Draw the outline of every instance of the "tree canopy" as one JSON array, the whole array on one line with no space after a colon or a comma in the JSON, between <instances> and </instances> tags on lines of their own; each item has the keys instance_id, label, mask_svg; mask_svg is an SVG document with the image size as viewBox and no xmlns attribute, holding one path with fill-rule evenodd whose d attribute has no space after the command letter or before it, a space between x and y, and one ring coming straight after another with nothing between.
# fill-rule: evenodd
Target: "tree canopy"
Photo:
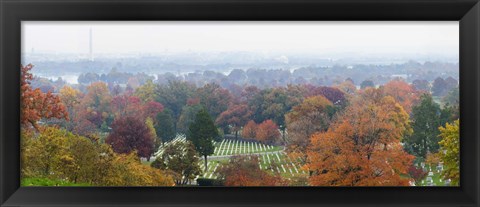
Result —
<instances>
[{"instance_id":1,"label":"tree canopy","mask_svg":"<svg viewBox=\"0 0 480 207\"><path fill-rule=\"evenodd\" d=\"M206 109L201 109L196 115L194 122L190 124L189 129L187 135L187 140L191 141L194 145L197 151L200 155L204 156L205 166L205 171L207 168L207 156L213 154L215 146L213 145L213 141L217 139L219 133Z\"/></svg>"}]
</instances>

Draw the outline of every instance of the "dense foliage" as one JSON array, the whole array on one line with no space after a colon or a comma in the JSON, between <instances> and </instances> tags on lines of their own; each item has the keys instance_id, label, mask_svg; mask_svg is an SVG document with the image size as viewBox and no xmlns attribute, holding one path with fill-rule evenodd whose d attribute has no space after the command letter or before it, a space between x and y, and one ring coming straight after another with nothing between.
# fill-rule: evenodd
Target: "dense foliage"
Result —
<instances>
[{"instance_id":1,"label":"dense foliage","mask_svg":"<svg viewBox=\"0 0 480 207\"><path fill-rule=\"evenodd\" d=\"M452 185L457 185L459 180L459 92L457 80L444 76L438 77L429 72L423 75L413 74L406 79L387 77L366 77L363 73L343 79L338 76L328 76L333 69L344 74L356 74L357 70L397 69L384 66L356 66L350 69L340 66L321 68L324 74L319 75L318 67L301 68L292 72L279 70L235 69L228 75L207 71L199 75L189 74L182 76L161 73L157 78L141 73L133 74L112 70L107 74L85 73L79 77L79 84L68 84L60 79L54 81L35 77L31 73L33 65L21 66L22 179L24 185L146 186L193 185L199 180L214 185L241 186L283 186L290 185L339 186L385 186L424 185L431 172L444 167L438 174L439 179L450 180ZM411 62L408 67L438 67L436 63L419 64Z\"/></svg>"}]
</instances>

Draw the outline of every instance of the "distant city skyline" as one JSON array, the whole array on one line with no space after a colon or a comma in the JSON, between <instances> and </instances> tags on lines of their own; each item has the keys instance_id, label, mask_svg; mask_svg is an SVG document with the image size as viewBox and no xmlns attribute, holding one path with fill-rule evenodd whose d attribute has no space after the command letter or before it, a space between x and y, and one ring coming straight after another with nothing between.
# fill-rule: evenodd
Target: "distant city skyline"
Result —
<instances>
[{"instance_id":1,"label":"distant city skyline","mask_svg":"<svg viewBox=\"0 0 480 207\"><path fill-rule=\"evenodd\" d=\"M321 54L337 53L362 54L428 54L444 56L458 56L459 44L459 27L458 22L170 22L61 22L49 21L41 22L23 21L22 26L22 52L27 53L32 51L39 52L86 54L92 60L95 53L102 54L183 52L224 52L241 51L271 53L298 53Z\"/></svg>"}]
</instances>

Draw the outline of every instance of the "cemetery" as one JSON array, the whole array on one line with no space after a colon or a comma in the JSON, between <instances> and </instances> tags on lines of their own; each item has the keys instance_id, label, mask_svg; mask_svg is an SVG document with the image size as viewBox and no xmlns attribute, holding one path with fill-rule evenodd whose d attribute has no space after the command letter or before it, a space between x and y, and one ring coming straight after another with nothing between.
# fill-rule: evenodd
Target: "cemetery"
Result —
<instances>
[{"instance_id":1,"label":"cemetery","mask_svg":"<svg viewBox=\"0 0 480 207\"><path fill-rule=\"evenodd\" d=\"M305 175L306 173L298 163L297 163L284 152L282 146L267 145L254 141L247 141L228 139L224 139L219 142L214 142L215 149L213 155L208 156L208 160L207 169L201 176L197 176L197 178L204 178L213 179L217 178L216 172L222 163L226 163L230 157L237 155L248 156L258 156L259 160L258 167L263 170L281 175L283 177L288 178L299 175ZM164 147L170 144L180 142L185 142L187 138L183 135L177 135L176 138L169 142L164 143L150 160L155 160L155 157L161 155L164 149ZM199 164L203 167L203 160L201 160ZM143 164L150 164L145 159Z\"/></svg>"}]
</instances>

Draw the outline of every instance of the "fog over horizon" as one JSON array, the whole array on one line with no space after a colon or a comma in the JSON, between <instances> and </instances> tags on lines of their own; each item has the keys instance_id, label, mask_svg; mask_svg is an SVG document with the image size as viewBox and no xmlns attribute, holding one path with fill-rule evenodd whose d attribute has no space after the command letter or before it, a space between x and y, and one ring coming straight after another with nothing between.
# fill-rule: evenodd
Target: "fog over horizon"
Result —
<instances>
[{"instance_id":1,"label":"fog over horizon","mask_svg":"<svg viewBox=\"0 0 480 207\"><path fill-rule=\"evenodd\" d=\"M271 55L319 55L337 57L355 57L359 56L368 58L379 56L415 57L420 56L458 59L459 47L459 22L316 22L209 22L203 21L197 22L185 21L127 22L94 22L23 21L22 26L22 53L49 53L70 55L88 54L90 49L90 29L92 33L92 49L94 54L99 57L107 55L111 56L128 54L145 55L153 55L185 53L202 53L211 54L237 52L244 52Z\"/></svg>"},{"instance_id":2,"label":"fog over horizon","mask_svg":"<svg viewBox=\"0 0 480 207\"><path fill-rule=\"evenodd\" d=\"M168 73L180 76L208 71L229 75L231 71L238 69L246 71L251 69L262 70L283 70L298 74L313 68L341 66L354 67L362 73L379 65L400 64L399 68L417 67L409 61L421 63L436 62L458 65L459 59L459 23L455 21L433 22L327 22L323 21L305 22L230 21L226 22L212 21L161 21L145 22L119 21L109 22L87 21L22 21L22 64L35 64L35 75L52 79L61 77L71 83L76 83L80 74L90 72L106 74L114 69L120 72L143 73L154 76ZM405 75L406 71L401 70L394 73Z\"/></svg>"}]
</instances>

